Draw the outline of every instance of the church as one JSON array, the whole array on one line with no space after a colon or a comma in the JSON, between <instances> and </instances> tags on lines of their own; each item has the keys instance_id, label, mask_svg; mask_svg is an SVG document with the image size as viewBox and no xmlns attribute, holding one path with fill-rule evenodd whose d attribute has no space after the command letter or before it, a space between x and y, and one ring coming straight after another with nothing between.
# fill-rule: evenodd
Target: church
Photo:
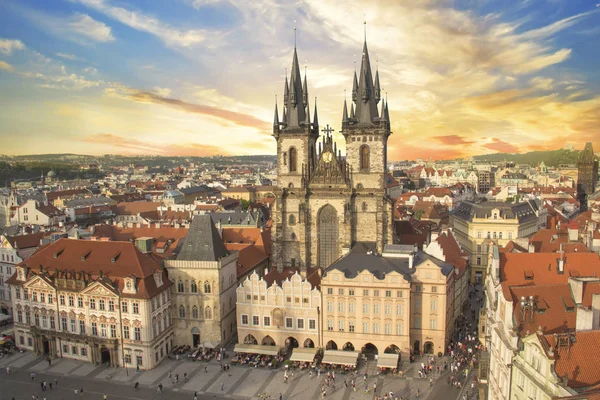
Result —
<instances>
[{"instance_id":1,"label":"church","mask_svg":"<svg viewBox=\"0 0 600 400\"><path fill-rule=\"evenodd\" d=\"M381 255L385 245L393 243L393 202L385 193L385 175L387 171L387 142L391 133L388 106L382 97L378 70L373 78L366 41L365 40L359 76L354 71L350 110L345 99L342 111L342 134L345 141L346 155L342 155L332 137L330 128L324 129L321 138L316 103L311 120L307 76L301 77L296 47L294 50L290 77L285 77L282 118L276 103L273 127L273 136L277 143L277 174L276 201L273 207L272 247L272 263L280 270L289 267L305 272L307 268L317 267L325 269L349 251L358 242L368 242Z\"/></svg>"}]
</instances>

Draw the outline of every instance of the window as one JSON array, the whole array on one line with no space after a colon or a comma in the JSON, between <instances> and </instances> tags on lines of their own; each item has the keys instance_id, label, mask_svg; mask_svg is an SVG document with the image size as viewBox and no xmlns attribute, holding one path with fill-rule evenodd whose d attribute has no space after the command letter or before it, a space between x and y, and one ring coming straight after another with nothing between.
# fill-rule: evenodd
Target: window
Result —
<instances>
[{"instance_id":1,"label":"window","mask_svg":"<svg viewBox=\"0 0 600 400\"><path fill-rule=\"evenodd\" d=\"M123 326L123 335L124 339L129 339L130 337L130 333L129 326Z\"/></svg>"},{"instance_id":2,"label":"window","mask_svg":"<svg viewBox=\"0 0 600 400\"><path fill-rule=\"evenodd\" d=\"M370 153L368 145L364 145L360 147L360 169L363 170L369 169L370 165Z\"/></svg>"},{"instance_id":3,"label":"window","mask_svg":"<svg viewBox=\"0 0 600 400\"><path fill-rule=\"evenodd\" d=\"M482 231L479 230L477 233L477 238L480 239L482 238Z\"/></svg>"},{"instance_id":4,"label":"window","mask_svg":"<svg viewBox=\"0 0 600 400\"><path fill-rule=\"evenodd\" d=\"M379 290L374 290L373 295L375 297L379 297L379 294L380 296Z\"/></svg>"},{"instance_id":5,"label":"window","mask_svg":"<svg viewBox=\"0 0 600 400\"><path fill-rule=\"evenodd\" d=\"M178 291L179 293L183 293L184 291L184 285L183 281L179 280L177 286Z\"/></svg>"},{"instance_id":6,"label":"window","mask_svg":"<svg viewBox=\"0 0 600 400\"><path fill-rule=\"evenodd\" d=\"M47 317L46 315L42 315L42 326L45 330L47 327Z\"/></svg>"},{"instance_id":7,"label":"window","mask_svg":"<svg viewBox=\"0 0 600 400\"><path fill-rule=\"evenodd\" d=\"M368 289L364 289L363 292L363 296L369 296L369 291Z\"/></svg>"},{"instance_id":8,"label":"window","mask_svg":"<svg viewBox=\"0 0 600 400\"><path fill-rule=\"evenodd\" d=\"M338 331L340 332L344 332L345 328L345 323L343 319L339 320L338 321Z\"/></svg>"},{"instance_id":9,"label":"window","mask_svg":"<svg viewBox=\"0 0 600 400\"><path fill-rule=\"evenodd\" d=\"M192 318L194 319L198 319L199 317L199 311L197 306L193 306L192 309Z\"/></svg>"},{"instance_id":10,"label":"window","mask_svg":"<svg viewBox=\"0 0 600 400\"><path fill-rule=\"evenodd\" d=\"M304 319L297 319L297 329L304 329Z\"/></svg>"},{"instance_id":11,"label":"window","mask_svg":"<svg viewBox=\"0 0 600 400\"><path fill-rule=\"evenodd\" d=\"M403 324L401 323L397 323L396 326L396 335L402 335L403 333Z\"/></svg>"},{"instance_id":12,"label":"window","mask_svg":"<svg viewBox=\"0 0 600 400\"><path fill-rule=\"evenodd\" d=\"M78 306L79 308L83 308L83 298L79 297L77 299Z\"/></svg>"},{"instance_id":13,"label":"window","mask_svg":"<svg viewBox=\"0 0 600 400\"><path fill-rule=\"evenodd\" d=\"M430 303L431 311L436 311L437 309L437 300L431 300L431 305Z\"/></svg>"},{"instance_id":14,"label":"window","mask_svg":"<svg viewBox=\"0 0 600 400\"><path fill-rule=\"evenodd\" d=\"M128 313L128 303L125 301L124 300L121 304L121 308L122 312L127 313Z\"/></svg>"},{"instance_id":15,"label":"window","mask_svg":"<svg viewBox=\"0 0 600 400\"><path fill-rule=\"evenodd\" d=\"M272 326L271 325L271 321L269 316L264 316L263 321L263 326L268 327Z\"/></svg>"},{"instance_id":16,"label":"window","mask_svg":"<svg viewBox=\"0 0 600 400\"><path fill-rule=\"evenodd\" d=\"M327 311L329 312L333 312L333 302L327 302Z\"/></svg>"},{"instance_id":17,"label":"window","mask_svg":"<svg viewBox=\"0 0 600 400\"><path fill-rule=\"evenodd\" d=\"M97 324L96 322L92 322L91 324L92 330L92 335L94 336L98 336Z\"/></svg>"},{"instance_id":18,"label":"window","mask_svg":"<svg viewBox=\"0 0 600 400\"><path fill-rule=\"evenodd\" d=\"M379 314L380 312L380 305L376 303L376 304L373 305L373 313L375 314Z\"/></svg>"},{"instance_id":19,"label":"window","mask_svg":"<svg viewBox=\"0 0 600 400\"><path fill-rule=\"evenodd\" d=\"M327 327L328 331L333 331L333 321L332 319L328 319L327 322Z\"/></svg>"},{"instance_id":20,"label":"window","mask_svg":"<svg viewBox=\"0 0 600 400\"><path fill-rule=\"evenodd\" d=\"M259 316L253 316L252 318L253 324L254 326L258 326L260 323Z\"/></svg>"},{"instance_id":21,"label":"window","mask_svg":"<svg viewBox=\"0 0 600 400\"><path fill-rule=\"evenodd\" d=\"M51 315L50 318L50 329L55 329L55 319L54 315Z\"/></svg>"},{"instance_id":22,"label":"window","mask_svg":"<svg viewBox=\"0 0 600 400\"><path fill-rule=\"evenodd\" d=\"M375 334L379 334L379 323L373 323L373 333Z\"/></svg>"},{"instance_id":23,"label":"window","mask_svg":"<svg viewBox=\"0 0 600 400\"><path fill-rule=\"evenodd\" d=\"M385 316L386 315L391 315L392 311L391 312L392 307L391 304L385 304L384 309Z\"/></svg>"},{"instance_id":24,"label":"window","mask_svg":"<svg viewBox=\"0 0 600 400\"><path fill-rule=\"evenodd\" d=\"M297 170L297 150L293 147L292 146L289 150L289 172L296 172Z\"/></svg>"},{"instance_id":25,"label":"window","mask_svg":"<svg viewBox=\"0 0 600 400\"><path fill-rule=\"evenodd\" d=\"M65 317L61 317L61 324L62 330L66 332L68 330L67 323L67 318Z\"/></svg>"},{"instance_id":26,"label":"window","mask_svg":"<svg viewBox=\"0 0 600 400\"><path fill-rule=\"evenodd\" d=\"M350 302L348 305L348 312L350 313L354 313L355 311L355 304L354 302Z\"/></svg>"},{"instance_id":27,"label":"window","mask_svg":"<svg viewBox=\"0 0 600 400\"><path fill-rule=\"evenodd\" d=\"M518 381L517 382L517 386L522 389L523 389L524 385L525 379L524 375L521 373L519 373Z\"/></svg>"},{"instance_id":28,"label":"window","mask_svg":"<svg viewBox=\"0 0 600 400\"><path fill-rule=\"evenodd\" d=\"M396 297L398 298L402 298L403 296L403 292L401 291L397 291L396 293Z\"/></svg>"},{"instance_id":29,"label":"window","mask_svg":"<svg viewBox=\"0 0 600 400\"><path fill-rule=\"evenodd\" d=\"M537 387L533 385L531 385L529 389L529 393L528 398L532 400L536 400L537 398Z\"/></svg>"},{"instance_id":30,"label":"window","mask_svg":"<svg viewBox=\"0 0 600 400\"><path fill-rule=\"evenodd\" d=\"M333 288L327 288L327 293L328 295L332 295L333 293Z\"/></svg>"},{"instance_id":31,"label":"window","mask_svg":"<svg viewBox=\"0 0 600 400\"><path fill-rule=\"evenodd\" d=\"M17 312L17 318L18 322L22 322L23 321L23 317L22 312L23 311L19 310Z\"/></svg>"},{"instance_id":32,"label":"window","mask_svg":"<svg viewBox=\"0 0 600 400\"><path fill-rule=\"evenodd\" d=\"M487 238L490 239L491 237L491 233L489 230L487 233Z\"/></svg>"},{"instance_id":33,"label":"window","mask_svg":"<svg viewBox=\"0 0 600 400\"><path fill-rule=\"evenodd\" d=\"M211 285L207 280L204 284L204 293L209 294L211 293Z\"/></svg>"},{"instance_id":34,"label":"window","mask_svg":"<svg viewBox=\"0 0 600 400\"><path fill-rule=\"evenodd\" d=\"M59 300L60 298L60 305L64 306L65 305L66 305L65 301L65 297L64 295L60 295Z\"/></svg>"},{"instance_id":35,"label":"window","mask_svg":"<svg viewBox=\"0 0 600 400\"><path fill-rule=\"evenodd\" d=\"M344 312L345 307L345 303L343 302L338 302L338 312Z\"/></svg>"},{"instance_id":36,"label":"window","mask_svg":"<svg viewBox=\"0 0 600 400\"><path fill-rule=\"evenodd\" d=\"M73 296L69 296L68 299L69 305L70 307L74 307L75 301Z\"/></svg>"},{"instance_id":37,"label":"window","mask_svg":"<svg viewBox=\"0 0 600 400\"><path fill-rule=\"evenodd\" d=\"M338 290L338 294L340 295L344 295L344 290L343 288L339 288Z\"/></svg>"},{"instance_id":38,"label":"window","mask_svg":"<svg viewBox=\"0 0 600 400\"><path fill-rule=\"evenodd\" d=\"M130 364L131 362L131 354L126 354L125 353L124 358L125 363Z\"/></svg>"},{"instance_id":39,"label":"window","mask_svg":"<svg viewBox=\"0 0 600 400\"><path fill-rule=\"evenodd\" d=\"M363 314L368 314L369 312L369 304L365 303L363 303Z\"/></svg>"},{"instance_id":40,"label":"window","mask_svg":"<svg viewBox=\"0 0 600 400\"><path fill-rule=\"evenodd\" d=\"M430 320L430 327L428 327L432 330L436 330L437 328L437 320L433 318L431 319Z\"/></svg>"},{"instance_id":41,"label":"window","mask_svg":"<svg viewBox=\"0 0 600 400\"><path fill-rule=\"evenodd\" d=\"M140 352L139 354L138 352L138 355L136 355L136 363L138 366L142 366L143 364L143 357Z\"/></svg>"},{"instance_id":42,"label":"window","mask_svg":"<svg viewBox=\"0 0 600 400\"><path fill-rule=\"evenodd\" d=\"M349 289L349 296L354 296L355 294L355 290L353 289Z\"/></svg>"},{"instance_id":43,"label":"window","mask_svg":"<svg viewBox=\"0 0 600 400\"><path fill-rule=\"evenodd\" d=\"M437 293L437 286L432 286L431 290L433 293Z\"/></svg>"},{"instance_id":44,"label":"window","mask_svg":"<svg viewBox=\"0 0 600 400\"><path fill-rule=\"evenodd\" d=\"M420 291L421 293L421 285L417 284L415 286L415 292L419 293Z\"/></svg>"},{"instance_id":45,"label":"window","mask_svg":"<svg viewBox=\"0 0 600 400\"><path fill-rule=\"evenodd\" d=\"M68 349L69 351L68 345L64 344L63 345L63 352L64 354L68 354Z\"/></svg>"},{"instance_id":46,"label":"window","mask_svg":"<svg viewBox=\"0 0 600 400\"><path fill-rule=\"evenodd\" d=\"M392 291L390 290L386 290L385 293L385 297L391 298L392 296Z\"/></svg>"},{"instance_id":47,"label":"window","mask_svg":"<svg viewBox=\"0 0 600 400\"><path fill-rule=\"evenodd\" d=\"M499 233L498 236L499 234L499 239L503 239L503 232L499 232Z\"/></svg>"},{"instance_id":48,"label":"window","mask_svg":"<svg viewBox=\"0 0 600 400\"><path fill-rule=\"evenodd\" d=\"M534 369L539 372L540 372L540 367L541 365L539 357L535 354L532 354L531 357L531 364Z\"/></svg>"},{"instance_id":49,"label":"window","mask_svg":"<svg viewBox=\"0 0 600 400\"><path fill-rule=\"evenodd\" d=\"M367 322L363 322L363 333L368 333L369 331L369 323Z\"/></svg>"},{"instance_id":50,"label":"window","mask_svg":"<svg viewBox=\"0 0 600 400\"><path fill-rule=\"evenodd\" d=\"M19 288L15 288L15 295L16 299L21 299L21 292Z\"/></svg>"},{"instance_id":51,"label":"window","mask_svg":"<svg viewBox=\"0 0 600 400\"><path fill-rule=\"evenodd\" d=\"M24 289L23 292L23 298L24 300L28 300L28 293L27 289Z\"/></svg>"},{"instance_id":52,"label":"window","mask_svg":"<svg viewBox=\"0 0 600 400\"><path fill-rule=\"evenodd\" d=\"M421 309L421 297L415 297L414 303L415 305L415 311L420 311Z\"/></svg>"},{"instance_id":53,"label":"window","mask_svg":"<svg viewBox=\"0 0 600 400\"><path fill-rule=\"evenodd\" d=\"M107 328L106 324L102 324L101 323L100 328L101 337L106 337L107 335Z\"/></svg>"},{"instance_id":54,"label":"window","mask_svg":"<svg viewBox=\"0 0 600 400\"><path fill-rule=\"evenodd\" d=\"M135 314L139 314L139 303L135 302L133 304L133 313Z\"/></svg>"},{"instance_id":55,"label":"window","mask_svg":"<svg viewBox=\"0 0 600 400\"><path fill-rule=\"evenodd\" d=\"M81 334L85 334L85 321L83 320L79 320L79 333Z\"/></svg>"},{"instance_id":56,"label":"window","mask_svg":"<svg viewBox=\"0 0 600 400\"><path fill-rule=\"evenodd\" d=\"M496 239L497 237L497 232L494 231L493 234L493 239Z\"/></svg>"},{"instance_id":57,"label":"window","mask_svg":"<svg viewBox=\"0 0 600 400\"><path fill-rule=\"evenodd\" d=\"M45 302L45 295L44 293L40 293L40 302L43 303ZM0 278L0 286L2 285L2 281Z\"/></svg>"},{"instance_id":58,"label":"window","mask_svg":"<svg viewBox=\"0 0 600 400\"><path fill-rule=\"evenodd\" d=\"M205 312L205 319L211 319L213 318L212 313L212 311L210 307L206 307Z\"/></svg>"},{"instance_id":59,"label":"window","mask_svg":"<svg viewBox=\"0 0 600 400\"><path fill-rule=\"evenodd\" d=\"M99 301L99 310L100 310L104 311L105 309L105 300L101 299Z\"/></svg>"},{"instance_id":60,"label":"window","mask_svg":"<svg viewBox=\"0 0 600 400\"><path fill-rule=\"evenodd\" d=\"M296 218L294 214L290 214L288 219L289 223L289 225L295 225L296 223Z\"/></svg>"},{"instance_id":61,"label":"window","mask_svg":"<svg viewBox=\"0 0 600 400\"><path fill-rule=\"evenodd\" d=\"M111 326L110 324L110 332L111 338L116 338L116 325L112 324Z\"/></svg>"},{"instance_id":62,"label":"window","mask_svg":"<svg viewBox=\"0 0 600 400\"><path fill-rule=\"evenodd\" d=\"M198 290L197 285L194 279L193 281L192 279L191 284L191 292L193 293L197 293Z\"/></svg>"},{"instance_id":63,"label":"window","mask_svg":"<svg viewBox=\"0 0 600 400\"><path fill-rule=\"evenodd\" d=\"M19 340L21 345L24 345L25 341L24 340L24 336L19 336Z\"/></svg>"},{"instance_id":64,"label":"window","mask_svg":"<svg viewBox=\"0 0 600 400\"><path fill-rule=\"evenodd\" d=\"M308 320L309 324L309 329L311 330L315 330L316 328L316 320L314 319L310 319Z\"/></svg>"},{"instance_id":65,"label":"window","mask_svg":"<svg viewBox=\"0 0 600 400\"><path fill-rule=\"evenodd\" d=\"M39 326L40 324L40 320L39 315L38 313L34 313L34 324L35 326Z\"/></svg>"},{"instance_id":66,"label":"window","mask_svg":"<svg viewBox=\"0 0 600 400\"><path fill-rule=\"evenodd\" d=\"M293 318L289 317L286 317L286 322L285 320L286 326L286 328L293 328Z\"/></svg>"},{"instance_id":67,"label":"window","mask_svg":"<svg viewBox=\"0 0 600 400\"><path fill-rule=\"evenodd\" d=\"M141 339L141 328L139 327L135 327L134 330L134 340L140 341Z\"/></svg>"},{"instance_id":68,"label":"window","mask_svg":"<svg viewBox=\"0 0 600 400\"><path fill-rule=\"evenodd\" d=\"M94 309L96 308L96 304L95 299L90 299L89 302L89 307L90 309ZM62 302L62 299L61 300Z\"/></svg>"},{"instance_id":69,"label":"window","mask_svg":"<svg viewBox=\"0 0 600 400\"><path fill-rule=\"evenodd\" d=\"M70 325L71 331L72 333L76 333L76 320L74 319L70 319Z\"/></svg>"},{"instance_id":70,"label":"window","mask_svg":"<svg viewBox=\"0 0 600 400\"><path fill-rule=\"evenodd\" d=\"M185 307L182 305L180 305L179 310L179 317L181 318L185 318Z\"/></svg>"},{"instance_id":71,"label":"window","mask_svg":"<svg viewBox=\"0 0 600 400\"><path fill-rule=\"evenodd\" d=\"M415 316L414 320L414 324L416 329L421 329L421 317L419 316Z\"/></svg>"},{"instance_id":72,"label":"window","mask_svg":"<svg viewBox=\"0 0 600 400\"><path fill-rule=\"evenodd\" d=\"M391 324L389 323L385 323L384 328L384 332L386 335L390 335L392 334L391 331Z\"/></svg>"},{"instance_id":73,"label":"window","mask_svg":"<svg viewBox=\"0 0 600 400\"><path fill-rule=\"evenodd\" d=\"M87 349L84 347L81 348L81 353L80 353L82 357L87 357Z\"/></svg>"},{"instance_id":74,"label":"window","mask_svg":"<svg viewBox=\"0 0 600 400\"><path fill-rule=\"evenodd\" d=\"M508 239L511 240L513 235L512 236L512 232L510 230L508 233Z\"/></svg>"},{"instance_id":75,"label":"window","mask_svg":"<svg viewBox=\"0 0 600 400\"><path fill-rule=\"evenodd\" d=\"M109 300L108 304L109 306L109 311L115 311L115 305L114 300Z\"/></svg>"},{"instance_id":76,"label":"window","mask_svg":"<svg viewBox=\"0 0 600 400\"><path fill-rule=\"evenodd\" d=\"M481 265L481 257L477 257L476 260L476 265Z\"/></svg>"}]
</instances>

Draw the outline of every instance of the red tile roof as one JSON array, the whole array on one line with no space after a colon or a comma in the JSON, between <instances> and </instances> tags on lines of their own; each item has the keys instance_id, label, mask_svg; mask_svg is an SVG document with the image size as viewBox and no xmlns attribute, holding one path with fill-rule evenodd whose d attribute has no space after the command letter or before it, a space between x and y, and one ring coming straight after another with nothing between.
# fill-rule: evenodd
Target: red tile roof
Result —
<instances>
[{"instance_id":1,"label":"red tile roof","mask_svg":"<svg viewBox=\"0 0 600 400\"><path fill-rule=\"evenodd\" d=\"M23 249L30 248L39 247L41 242L39 241L44 237L44 233L35 233L33 234L22 235L16 236L6 236L6 238L13 248Z\"/></svg>"},{"instance_id":2,"label":"red tile roof","mask_svg":"<svg viewBox=\"0 0 600 400\"><path fill-rule=\"evenodd\" d=\"M562 284L524 286L516 287L511 287L514 317L518 325L519 331L524 335L535 333L540 326L543 333L562 333L568 331L574 330L576 326L576 307L569 311L565 305L572 303L571 294L571 290L568 283ZM520 303L522 297L527 299L533 295L535 306L535 310L532 314L530 310L522 308Z\"/></svg>"},{"instance_id":3,"label":"red tile roof","mask_svg":"<svg viewBox=\"0 0 600 400\"><path fill-rule=\"evenodd\" d=\"M38 211L39 211L48 217L62 216L64 213L54 206L50 204L37 203L36 207Z\"/></svg>"},{"instance_id":4,"label":"red tile roof","mask_svg":"<svg viewBox=\"0 0 600 400\"><path fill-rule=\"evenodd\" d=\"M147 213L154 213L158 218L157 208L163 204L160 202L126 202L124 203L118 203L116 206L116 215L135 215Z\"/></svg>"},{"instance_id":5,"label":"red tile roof","mask_svg":"<svg viewBox=\"0 0 600 400\"><path fill-rule=\"evenodd\" d=\"M122 293L124 286L123 278L135 276L138 280L138 290L136 295L122 294L126 297L149 298L170 287L171 283L167 278L166 270L162 270L163 276L163 283L162 287L157 287L153 276L154 271L161 270L160 264L144 254L131 242L94 241L67 239L61 239L52 244L43 247L26 260L17 265L28 267L27 277L28 279L41 271L47 273L47 277L54 278L56 274L73 273L82 273L90 276L92 280L98 279L102 275L117 283L118 288ZM16 280L16 273L7 282L11 284L22 284L23 282Z\"/></svg>"},{"instance_id":6,"label":"red tile roof","mask_svg":"<svg viewBox=\"0 0 600 400\"><path fill-rule=\"evenodd\" d=\"M543 335L540 340L545 348L552 349L552 354L551 358L555 359L554 366L554 371L559 378L568 377L568 386L572 388L584 388L600 384L600 369L597 364L600 359L600 331L595 331L581 331L569 336L569 339L565 339L564 345L560 345L561 339L554 335Z\"/></svg>"},{"instance_id":7,"label":"red tile roof","mask_svg":"<svg viewBox=\"0 0 600 400\"><path fill-rule=\"evenodd\" d=\"M141 227L122 227L115 225L95 225L92 239L108 238L112 241L125 241L129 242L139 238L148 237L155 239L152 248L152 253L160 259L165 259L170 258L176 255L176 250L180 247L187 236L188 228L182 227L177 228L173 227L162 226L158 228L145 226Z\"/></svg>"},{"instance_id":8,"label":"red tile roof","mask_svg":"<svg viewBox=\"0 0 600 400\"><path fill-rule=\"evenodd\" d=\"M535 252L542 253L548 253L557 252L561 249L566 252L590 252L589 248L584 244L580 242L569 242L568 232L564 224L560 228L550 229L542 229L538 231L532 236L530 238L529 242L534 245Z\"/></svg>"},{"instance_id":9,"label":"red tile roof","mask_svg":"<svg viewBox=\"0 0 600 400\"><path fill-rule=\"evenodd\" d=\"M439 244L442 249L443 253L445 257L445 261L449 263L455 267L460 269L461 273L465 271L467 266L467 260L465 259L466 253L461 250L459 245L454 237L452 232L448 230L440 234L436 240Z\"/></svg>"}]
</instances>

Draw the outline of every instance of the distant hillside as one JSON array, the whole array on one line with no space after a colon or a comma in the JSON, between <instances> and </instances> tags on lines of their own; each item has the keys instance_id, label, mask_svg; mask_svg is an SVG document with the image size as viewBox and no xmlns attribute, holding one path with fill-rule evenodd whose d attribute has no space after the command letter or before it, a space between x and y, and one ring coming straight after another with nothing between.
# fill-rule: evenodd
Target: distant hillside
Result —
<instances>
[{"instance_id":1,"label":"distant hillside","mask_svg":"<svg viewBox=\"0 0 600 400\"><path fill-rule=\"evenodd\" d=\"M556 167L560 164L576 164L580 151L576 150L558 149L559 150L543 151L535 151L519 154L515 154L499 153L475 156L472 157L477 161L482 161L499 162L506 161L513 162L517 164L528 164L532 166L536 166L543 161L548 166L552 166Z\"/></svg>"}]
</instances>

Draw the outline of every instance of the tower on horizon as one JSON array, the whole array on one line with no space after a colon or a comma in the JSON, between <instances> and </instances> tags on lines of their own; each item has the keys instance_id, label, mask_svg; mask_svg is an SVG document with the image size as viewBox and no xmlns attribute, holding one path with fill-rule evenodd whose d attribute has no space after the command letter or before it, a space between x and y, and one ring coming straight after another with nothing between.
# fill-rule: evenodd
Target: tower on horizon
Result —
<instances>
[{"instance_id":1,"label":"tower on horizon","mask_svg":"<svg viewBox=\"0 0 600 400\"><path fill-rule=\"evenodd\" d=\"M587 142L584 148L580 153L577 165L578 172L577 183L577 189L578 199L580 202L582 209L587 209L587 198L595 192L596 183L598 179L598 161L595 156L591 142Z\"/></svg>"}]
</instances>

